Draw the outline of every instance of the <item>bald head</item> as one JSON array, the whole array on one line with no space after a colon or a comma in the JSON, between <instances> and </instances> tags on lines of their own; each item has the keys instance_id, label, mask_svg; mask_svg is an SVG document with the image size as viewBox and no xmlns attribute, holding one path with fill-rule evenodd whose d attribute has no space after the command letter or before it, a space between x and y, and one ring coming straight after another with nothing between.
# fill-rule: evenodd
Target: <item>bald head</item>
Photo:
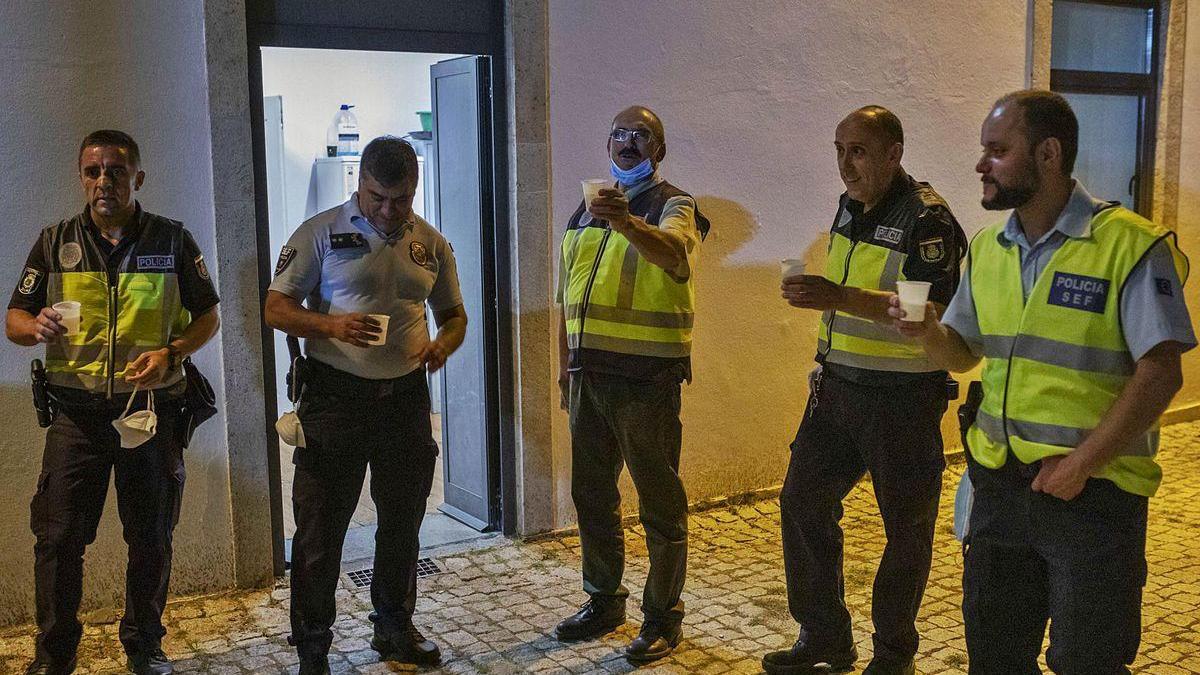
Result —
<instances>
[{"instance_id":1,"label":"bald head","mask_svg":"<svg viewBox=\"0 0 1200 675\"><path fill-rule=\"evenodd\" d=\"M855 110L842 120L839 126L847 124L857 124L886 145L890 146L897 143L903 145L904 137L902 126L898 117L888 109L877 105L868 105Z\"/></svg>"},{"instance_id":2,"label":"bald head","mask_svg":"<svg viewBox=\"0 0 1200 675\"><path fill-rule=\"evenodd\" d=\"M641 106L631 106L618 113L614 118L611 128L635 128L639 122L652 131L656 140L660 143L665 143L665 135L663 125L658 115L648 108Z\"/></svg>"},{"instance_id":3,"label":"bald head","mask_svg":"<svg viewBox=\"0 0 1200 675\"><path fill-rule=\"evenodd\" d=\"M666 153L665 136L662 122L656 113L643 106L632 106L623 110L614 117L607 145L613 163L623 170L632 169L646 160L656 167L663 159ZM619 129L629 133L615 134Z\"/></svg>"},{"instance_id":4,"label":"bald head","mask_svg":"<svg viewBox=\"0 0 1200 675\"><path fill-rule=\"evenodd\" d=\"M888 110L879 106L866 106L851 113L838 124L835 135L835 142L839 171L849 197L862 203L866 211L872 208L886 193L901 172L901 163L903 152L903 132L898 118Z\"/></svg>"}]
</instances>

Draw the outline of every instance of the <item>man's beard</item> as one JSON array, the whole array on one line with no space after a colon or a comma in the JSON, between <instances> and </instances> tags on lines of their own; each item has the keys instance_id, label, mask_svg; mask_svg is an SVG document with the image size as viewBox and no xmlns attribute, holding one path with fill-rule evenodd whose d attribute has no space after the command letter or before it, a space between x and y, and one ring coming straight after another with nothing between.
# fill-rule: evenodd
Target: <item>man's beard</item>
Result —
<instances>
[{"instance_id":1,"label":"man's beard","mask_svg":"<svg viewBox=\"0 0 1200 675\"><path fill-rule=\"evenodd\" d=\"M1024 174L1028 177L1018 185L1004 185L997 181L990 182L996 189L996 195L990 199L983 198L980 203L985 210L1005 210L1018 208L1028 202L1041 187L1041 178L1038 166L1031 163L1028 171Z\"/></svg>"}]
</instances>

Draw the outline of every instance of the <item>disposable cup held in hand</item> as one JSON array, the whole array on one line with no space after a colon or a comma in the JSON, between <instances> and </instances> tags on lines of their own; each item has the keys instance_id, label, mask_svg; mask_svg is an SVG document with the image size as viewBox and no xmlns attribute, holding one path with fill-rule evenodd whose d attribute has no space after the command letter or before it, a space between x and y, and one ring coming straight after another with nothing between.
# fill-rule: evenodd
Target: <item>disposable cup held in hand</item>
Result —
<instances>
[{"instance_id":1,"label":"disposable cup held in hand","mask_svg":"<svg viewBox=\"0 0 1200 675\"><path fill-rule=\"evenodd\" d=\"M582 181L582 187L584 195L585 209L591 205L592 201L600 196L599 191L612 185L610 179L600 179L586 179Z\"/></svg>"},{"instance_id":2,"label":"disposable cup held in hand","mask_svg":"<svg viewBox=\"0 0 1200 675\"><path fill-rule=\"evenodd\" d=\"M65 335L70 336L77 335L80 331L81 309L81 303L77 301L64 301L53 304L52 309L60 315L59 323L66 329Z\"/></svg>"},{"instance_id":3,"label":"disposable cup held in hand","mask_svg":"<svg viewBox=\"0 0 1200 675\"><path fill-rule=\"evenodd\" d=\"M385 314L369 314L368 316L376 321L379 325L380 332L369 337L365 340L368 344L375 345L382 345L386 343L389 315Z\"/></svg>"},{"instance_id":4,"label":"disposable cup held in hand","mask_svg":"<svg viewBox=\"0 0 1200 675\"><path fill-rule=\"evenodd\" d=\"M784 259L780 261L781 269L781 276L784 281L793 277L801 276L805 274L805 261L798 259Z\"/></svg>"},{"instance_id":5,"label":"disposable cup held in hand","mask_svg":"<svg viewBox=\"0 0 1200 675\"><path fill-rule=\"evenodd\" d=\"M909 322L920 322L924 321L926 305L931 284L930 282L914 281L897 281L897 290L901 307L905 314L902 320Z\"/></svg>"}]
</instances>

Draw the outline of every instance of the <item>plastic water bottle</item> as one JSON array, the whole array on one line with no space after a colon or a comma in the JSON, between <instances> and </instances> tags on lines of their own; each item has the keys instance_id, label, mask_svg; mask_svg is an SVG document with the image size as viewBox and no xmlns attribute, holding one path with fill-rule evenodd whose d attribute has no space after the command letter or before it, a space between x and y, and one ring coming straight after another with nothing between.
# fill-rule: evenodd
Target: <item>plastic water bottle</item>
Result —
<instances>
[{"instance_id":1,"label":"plastic water bottle","mask_svg":"<svg viewBox=\"0 0 1200 675\"><path fill-rule=\"evenodd\" d=\"M334 119L334 123L337 133L337 152L339 156L359 154L359 129L356 116L349 110L355 106L348 104L342 104Z\"/></svg>"}]
</instances>

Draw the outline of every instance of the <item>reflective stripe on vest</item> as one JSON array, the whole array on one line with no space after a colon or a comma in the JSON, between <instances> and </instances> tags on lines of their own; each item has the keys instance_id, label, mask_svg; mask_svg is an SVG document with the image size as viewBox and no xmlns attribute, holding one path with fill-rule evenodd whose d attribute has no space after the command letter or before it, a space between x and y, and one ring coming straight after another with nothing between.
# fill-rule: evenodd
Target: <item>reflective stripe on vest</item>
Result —
<instances>
[{"instance_id":1,"label":"reflective stripe on vest","mask_svg":"<svg viewBox=\"0 0 1200 675\"><path fill-rule=\"evenodd\" d=\"M1187 280L1187 262L1174 244L1173 234L1124 208L1106 208L1092 217L1090 237L1068 239L1053 255L1025 301L1021 279L1020 252L1016 245L1003 246L997 239L1003 225L983 229L971 243L970 281L986 359L982 375L984 395L976 421L967 434L971 455L984 466L997 469L1005 463L1009 451L1024 463L1071 452L1097 425L1116 400L1136 368L1120 325L1120 292L1129 274L1158 241L1168 242L1181 280ZM1151 496L1161 481L1161 470L1154 459L1158 444L1158 429L1153 429L1133 441L1095 474L1134 494Z\"/></svg>"},{"instance_id":2,"label":"reflective stripe on vest","mask_svg":"<svg viewBox=\"0 0 1200 675\"><path fill-rule=\"evenodd\" d=\"M823 313L818 341L818 352L828 362L873 370L920 373L940 370L928 360L918 340L902 336L890 326L847 314L828 310ZM901 252L862 241L856 242L834 231L831 236L825 274L826 279L843 286L895 292L897 281L904 279L902 270L908 255ZM843 219L849 217L849 212L843 212Z\"/></svg>"}]
</instances>

